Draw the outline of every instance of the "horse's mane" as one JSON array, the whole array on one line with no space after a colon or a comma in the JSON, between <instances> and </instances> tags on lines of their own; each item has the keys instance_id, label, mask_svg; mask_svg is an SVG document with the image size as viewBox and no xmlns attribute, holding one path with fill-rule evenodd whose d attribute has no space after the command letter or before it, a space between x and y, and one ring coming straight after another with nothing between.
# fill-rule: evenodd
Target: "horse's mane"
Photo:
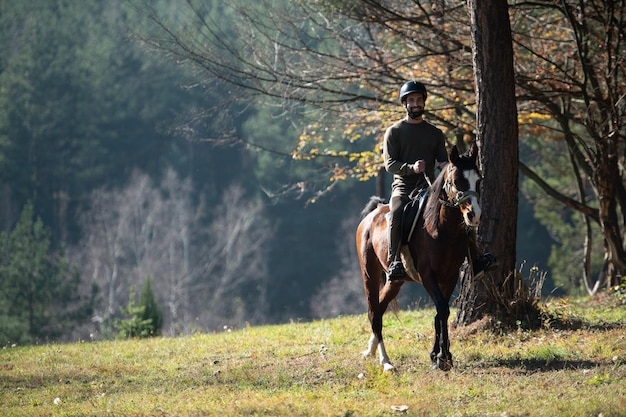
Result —
<instances>
[{"instance_id":1,"label":"horse's mane","mask_svg":"<svg viewBox=\"0 0 626 417\"><path fill-rule=\"evenodd\" d=\"M445 170L442 170L436 179L429 188L429 195L425 206L423 215L424 221L424 227L429 234L433 237L437 237L439 224L439 214L441 206L440 195L440 190L442 189L445 178Z\"/></svg>"}]
</instances>

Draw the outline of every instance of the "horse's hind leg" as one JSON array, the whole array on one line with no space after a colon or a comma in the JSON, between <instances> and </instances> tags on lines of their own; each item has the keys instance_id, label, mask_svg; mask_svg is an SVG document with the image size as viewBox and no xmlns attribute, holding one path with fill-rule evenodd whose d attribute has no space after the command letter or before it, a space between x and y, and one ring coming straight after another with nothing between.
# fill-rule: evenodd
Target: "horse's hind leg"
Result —
<instances>
[{"instance_id":1,"label":"horse's hind leg","mask_svg":"<svg viewBox=\"0 0 626 417\"><path fill-rule=\"evenodd\" d=\"M374 323L378 319L380 307L378 294L380 285L380 280L382 277L382 270L380 267L376 268L376 260L371 258L371 254L369 259L367 256L361 264L364 288L368 309L368 317L372 330L372 334L369 340L367 349L362 352L362 356L366 358L375 354L379 344L379 338L374 330L375 326Z\"/></svg>"},{"instance_id":2,"label":"horse's hind leg","mask_svg":"<svg viewBox=\"0 0 626 417\"><path fill-rule=\"evenodd\" d=\"M369 357L374 355L378 347L379 343L378 338L374 335L376 334L372 333L368 342L368 346L367 349L362 352L362 356L365 358Z\"/></svg>"},{"instance_id":3,"label":"horse's hind leg","mask_svg":"<svg viewBox=\"0 0 626 417\"><path fill-rule=\"evenodd\" d=\"M383 367L383 371L390 371L395 369L390 360L386 350L382 334L383 320L383 316L389 304L398 294L403 283L402 281L387 282L376 299L368 300L371 307L375 306L376 308L370 309L369 314L372 331L367 350L363 352L364 356L369 356L373 354L378 347L379 358L379 362Z\"/></svg>"}]
</instances>

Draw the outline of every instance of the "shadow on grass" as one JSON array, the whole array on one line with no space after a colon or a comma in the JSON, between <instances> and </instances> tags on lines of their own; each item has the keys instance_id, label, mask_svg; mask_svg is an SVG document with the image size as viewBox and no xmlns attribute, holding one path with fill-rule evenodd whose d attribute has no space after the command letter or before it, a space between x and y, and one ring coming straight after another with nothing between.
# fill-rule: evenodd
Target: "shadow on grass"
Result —
<instances>
[{"instance_id":1,"label":"shadow on grass","mask_svg":"<svg viewBox=\"0 0 626 417\"><path fill-rule=\"evenodd\" d=\"M603 365L602 363L589 360L581 360L551 359L552 360L529 358L531 359L505 359L490 361L486 366L497 367L501 367L532 372L548 372L562 370L586 370L595 368Z\"/></svg>"},{"instance_id":2,"label":"shadow on grass","mask_svg":"<svg viewBox=\"0 0 626 417\"><path fill-rule=\"evenodd\" d=\"M626 327L626 323L620 322L611 322L599 321L591 322L582 318L572 317L563 318L556 315L548 316L546 321L549 325L549 330L579 330L604 331L608 331Z\"/></svg>"}]
</instances>

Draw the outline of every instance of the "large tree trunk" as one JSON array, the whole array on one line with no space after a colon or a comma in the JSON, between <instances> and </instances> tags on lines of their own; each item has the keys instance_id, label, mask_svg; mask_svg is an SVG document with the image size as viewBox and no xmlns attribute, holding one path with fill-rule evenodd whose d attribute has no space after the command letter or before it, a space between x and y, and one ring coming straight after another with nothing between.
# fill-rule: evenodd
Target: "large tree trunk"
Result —
<instances>
[{"instance_id":1,"label":"large tree trunk","mask_svg":"<svg viewBox=\"0 0 626 417\"><path fill-rule=\"evenodd\" d=\"M507 0L468 0L471 18L474 76L476 85L477 103L477 139L480 151L480 164L483 174L481 203L482 215L478 236L479 247L484 251L497 255L498 267L481 281L471 282L467 273L463 278L461 292L458 299L459 305L458 324L466 325L487 315L501 315L501 306L507 304L506 298L513 297L520 288L515 276L516 257L516 232L518 197L518 130L514 80L512 41Z\"/></svg>"},{"instance_id":2,"label":"large tree trunk","mask_svg":"<svg viewBox=\"0 0 626 417\"><path fill-rule=\"evenodd\" d=\"M619 284L619 278L624 272L626 268L624 261L626 257L623 246L623 240L617 214L617 184L620 179L619 173L617 148L617 134L607 136L607 137L597 142L598 161L604 161L597 165L594 175L595 184L598 190L599 202L599 214L600 224L605 240L605 259L607 271L607 278L606 283L608 288Z\"/></svg>"}]
</instances>

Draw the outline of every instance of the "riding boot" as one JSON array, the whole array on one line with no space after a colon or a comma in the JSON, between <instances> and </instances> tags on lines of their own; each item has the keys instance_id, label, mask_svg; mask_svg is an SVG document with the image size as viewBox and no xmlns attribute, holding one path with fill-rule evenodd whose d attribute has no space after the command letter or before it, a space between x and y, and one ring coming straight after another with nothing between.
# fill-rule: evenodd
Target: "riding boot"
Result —
<instances>
[{"instance_id":1,"label":"riding boot","mask_svg":"<svg viewBox=\"0 0 626 417\"><path fill-rule=\"evenodd\" d=\"M390 264L386 276L388 281L396 281L405 279L406 273L404 267L401 260L393 260Z\"/></svg>"},{"instance_id":2,"label":"riding boot","mask_svg":"<svg viewBox=\"0 0 626 417\"><path fill-rule=\"evenodd\" d=\"M392 196L391 201L391 212L389 228L389 254L388 252L389 267L387 273L387 280L391 281L404 279L406 274L402 263L400 259L401 233L401 221L403 202L401 197Z\"/></svg>"},{"instance_id":3,"label":"riding boot","mask_svg":"<svg viewBox=\"0 0 626 417\"><path fill-rule=\"evenodd\" d=\"M476 235L474 231L469 232L469 250L471 258L473 275L474 275L474 279L481 279L484 275L486 273L493 270L497 266L496 257L492 254L488 252L481 255L476 240Z\"/></svg>"},{"instance_id":4,"label":"riding boot","mask_svg":"<svg viewBox=\"0 0 626 417\"><path fill-rule=\"evenodd\" d=\"M493 254L487 252L477 258L472 260L472 266L475 279L479 279L483 277L485 273L494 270L497 265L496 258Z\"/></svg>"}]
</instances>

